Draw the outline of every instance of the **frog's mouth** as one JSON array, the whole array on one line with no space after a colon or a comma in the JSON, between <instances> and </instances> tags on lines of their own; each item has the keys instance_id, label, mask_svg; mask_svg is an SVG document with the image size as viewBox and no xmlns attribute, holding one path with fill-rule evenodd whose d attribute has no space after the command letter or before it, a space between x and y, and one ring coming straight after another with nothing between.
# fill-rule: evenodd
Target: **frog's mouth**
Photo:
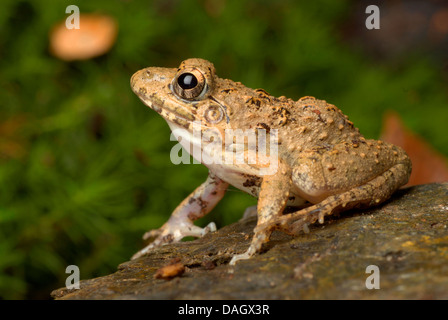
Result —
<instances>
[{"instance_id":1,"label":"frog's mouth","mask_svg":"<svg viewBox=\"0 0 448 320\"><path fill-rule=\"evenodd\" d=\"M185 107L179 102L177 97L172 92L170 88L170 81L169 77L159 75L164 74L172 70L164 68L146 68L135 73L131 79L131 87L134 92L140 99L143 103L161 115L166 121L175 123L185 128L189 129L191 124L196 120L196 118L193 113L195 112L193 105ZM163 72L157 72L153 69L164 69Z\"/></svg>"},{"instance_id":2,"label":"frog's mouth","mask_svg":"<svg viewBox=\"0 0 448 320\"><path fill-rule=\"evenodd\" d=\"M165 100L160 99L154 96L149 100L139 95L139 98L149 107L161 115L166 121L173 122L186 128L197 119L195 116L185 108L177 104L171 97L165 98Z\"/></svg>"}]
</instances>

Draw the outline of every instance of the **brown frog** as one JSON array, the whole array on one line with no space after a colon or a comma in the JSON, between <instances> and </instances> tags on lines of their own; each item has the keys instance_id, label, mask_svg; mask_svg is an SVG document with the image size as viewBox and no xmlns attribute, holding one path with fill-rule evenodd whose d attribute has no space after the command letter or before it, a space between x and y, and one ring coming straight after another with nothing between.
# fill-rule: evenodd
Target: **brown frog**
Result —
<instances>
[{"instance_id":1,"label":"brown frog","mask_svg":"<svg viewBox=\"0 0 448 320\"><path fill-rule=\"evenodd\" d=\"M229 184L259 198L256 210L258 219L251 244L245 253L233 256L230 265L241 259L248 259L261 249L263 243L268 241L272 232L277 229L295 236L301 230L308 231L308 224L318 221L322 224L325 216L353 208L364 208L380 204L389 198L393 192L408 181L411 170L411 163L405 152L398 147L381 141L365 139L354 125L337 107L322 100L307 96L296 101L283 97L274 97L261 89L250 89L238 82L219 78L212 63L201 59L189 59L182 62L179 68L167 68L151 67L138 71L132 76L131 87L141 100L165 119L173 132L183 130L179 138L181 145L208 167L209 173L207 180L194 191L175 209L170 218L160 229L147 232L143 238L156 238L153 242L133 256L134 260L157 246L180 240L186 236L200 237L208 232L217 230L213 222L203 229L195 226L193 221L209 213L222 198ZM259 156L260 146L251 144L235 135L229 140L224 138L229 131L234 133L254 130L256 138L265 135L269 152ZM213 150L222 151L224 156L240 155L240 161L205 161L206 157L199 157L191 151L195 149L211 157L211 153L207 148L211 143L220 147ZM297 211L283 214L286 207L298 207ZM247 161L255 154L255 161Z\"/></svg>"}]
</instances>

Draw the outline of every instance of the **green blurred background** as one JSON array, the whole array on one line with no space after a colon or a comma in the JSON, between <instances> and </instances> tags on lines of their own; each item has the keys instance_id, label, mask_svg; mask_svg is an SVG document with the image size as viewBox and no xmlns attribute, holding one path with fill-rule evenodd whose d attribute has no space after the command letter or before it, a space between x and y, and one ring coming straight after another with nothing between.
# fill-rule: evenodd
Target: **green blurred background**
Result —
<instances>
[{"instance_id":1,"label":"green blurred background","mask_svg":"<svg viewBox=\"0 0 448 320\"><path fill-rule=\"evenodd\" d=\"M431 27L433 15L443 9L441 1L389 1L387 6L377 1L200 0L109 1L2 0L0 18L0 297L7 299L39 298L48 300L51 290L65 286L65 268L72 264L79 266L82 280L108 274L144 245L141 237L145 231L162 225L179 202L206 178L208 171L201 165L172 165L168 154L175 142L170 141L170 131L163 119L140 102L130 89L129 80L133 72L148 66L177 67L185 58L200 57L214 62L219 76L239 81L252 88L263 88L273 95L297 99L307 94L329 101L343 110L368 138L378 138L385 109L398 111L407 126L420 135L444 154L448 155L447 112L447 36ZM119 26L117 41L111 51L100 57L84 61L64 62L49 54L49 34L53 25L66 19L65 7L75 4L82 13L105 13L115 18ZM214 220L219 228L238 219L246 207L255 204L256 200L236 189L231 189L215 210L200 222L200 226ZM379 3L381 14L381 29L368 31L365 26L366 5ZM415 20L415 14L427 15L427 20Z\"/></svg>"}]
</instances>

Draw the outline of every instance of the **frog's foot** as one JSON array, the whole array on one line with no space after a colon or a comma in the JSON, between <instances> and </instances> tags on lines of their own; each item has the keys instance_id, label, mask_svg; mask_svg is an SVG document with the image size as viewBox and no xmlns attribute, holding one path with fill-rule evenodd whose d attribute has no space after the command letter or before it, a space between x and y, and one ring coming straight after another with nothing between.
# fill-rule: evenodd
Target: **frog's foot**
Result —
<instances>
[{"instance_id":1,"label":"frog's foot","mask_svg":"<svg viewBox=\"0 0 448 320\"><path fill-rule=\"evenodd\" d=\"M268 241L270 236L272 232L272 228L264 228L264 224L263 226L258 226L254 229L255 233L251 243L247 251L241 254L235 255L232 258L229 264L231 265L235 265L237 261L241 260L245 260L251 258L255 253L259 252L263 244L264 243Z\"/></svg>"},{"instance_id":2,"label":"frog's foot","mask_svg":"<svg viewBox=\"0 0 448 320\"><path fill-rule=\"evenodd\" d=\"M278 229L280 229L289 234L293 235L297 235L301 229L304 233L309 233L309 224L314 224L317 220L321 224L323 224L325 215L331 215L334 207L328 206L323 207L317 206L313 206L308 210L302 210L294 217L290 217L286 218L278 225Z\"/></svg>"},{"instance_id":3,"label":"frog's foot","mask_svg":"<svg viewBox=\"0 0 448 320\"><path fill-rule=\"evenodd\" d=\"M184 238L184 237L191 236L199 238L210 232L213 232L217 230L216 226L214 222L209 223L205 228L201 228L189 222L178 224L171 224L167 223L158 229L149 231L144 234L143 239L147 240L155 237L155 240L144 248L132 256L131 260L136 259L144 255L149 252L154 248L174 242L178 242Z\"/></svg>"},{"instance_id":4,"label":"frog's foot","mask_svg":"<svg viewBox=\"0 0 448 320\"><path fill-rule=\"evenodd\" d=\"M246 260L252 257L252 256L256 253L248 250L245 253L236 255L233 256L229 264L230 265L235 265L237 261L242 260Z\"/></svg>"}]
</instances>

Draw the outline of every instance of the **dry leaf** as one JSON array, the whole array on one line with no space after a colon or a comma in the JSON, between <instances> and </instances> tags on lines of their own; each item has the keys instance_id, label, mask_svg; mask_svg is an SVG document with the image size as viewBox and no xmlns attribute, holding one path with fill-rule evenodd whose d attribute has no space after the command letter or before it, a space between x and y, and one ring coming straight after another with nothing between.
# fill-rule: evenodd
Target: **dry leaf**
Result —
<instances>
[{"instance_id":1,"label":"dry leaf","mask_svg":"<svg viewBox=\"0 0 448 320\"><path fill-rule=\"evenodd\" d=\"M179 258L171 260L166 266L162 267L155 272L154 278L158 279L162 279L169 280L175 277L180 276L185 272L185 266L181 263Z\"/></svg>"},{"instance_id":2,"label":"dry leaf","mask_svg":"<svg viewBox=\"0 0 448 320\"><path fill-rule=\"evenodd\" d=\"M411 176L407 186L437 182L443 182L448 181L448 160L441 154L420 137L413 133L409 129L405 128L398 114L389 110L384 116L381 139L401 147L405 150L411 159L413 168Z\"/></svg>"}]
</instances>

